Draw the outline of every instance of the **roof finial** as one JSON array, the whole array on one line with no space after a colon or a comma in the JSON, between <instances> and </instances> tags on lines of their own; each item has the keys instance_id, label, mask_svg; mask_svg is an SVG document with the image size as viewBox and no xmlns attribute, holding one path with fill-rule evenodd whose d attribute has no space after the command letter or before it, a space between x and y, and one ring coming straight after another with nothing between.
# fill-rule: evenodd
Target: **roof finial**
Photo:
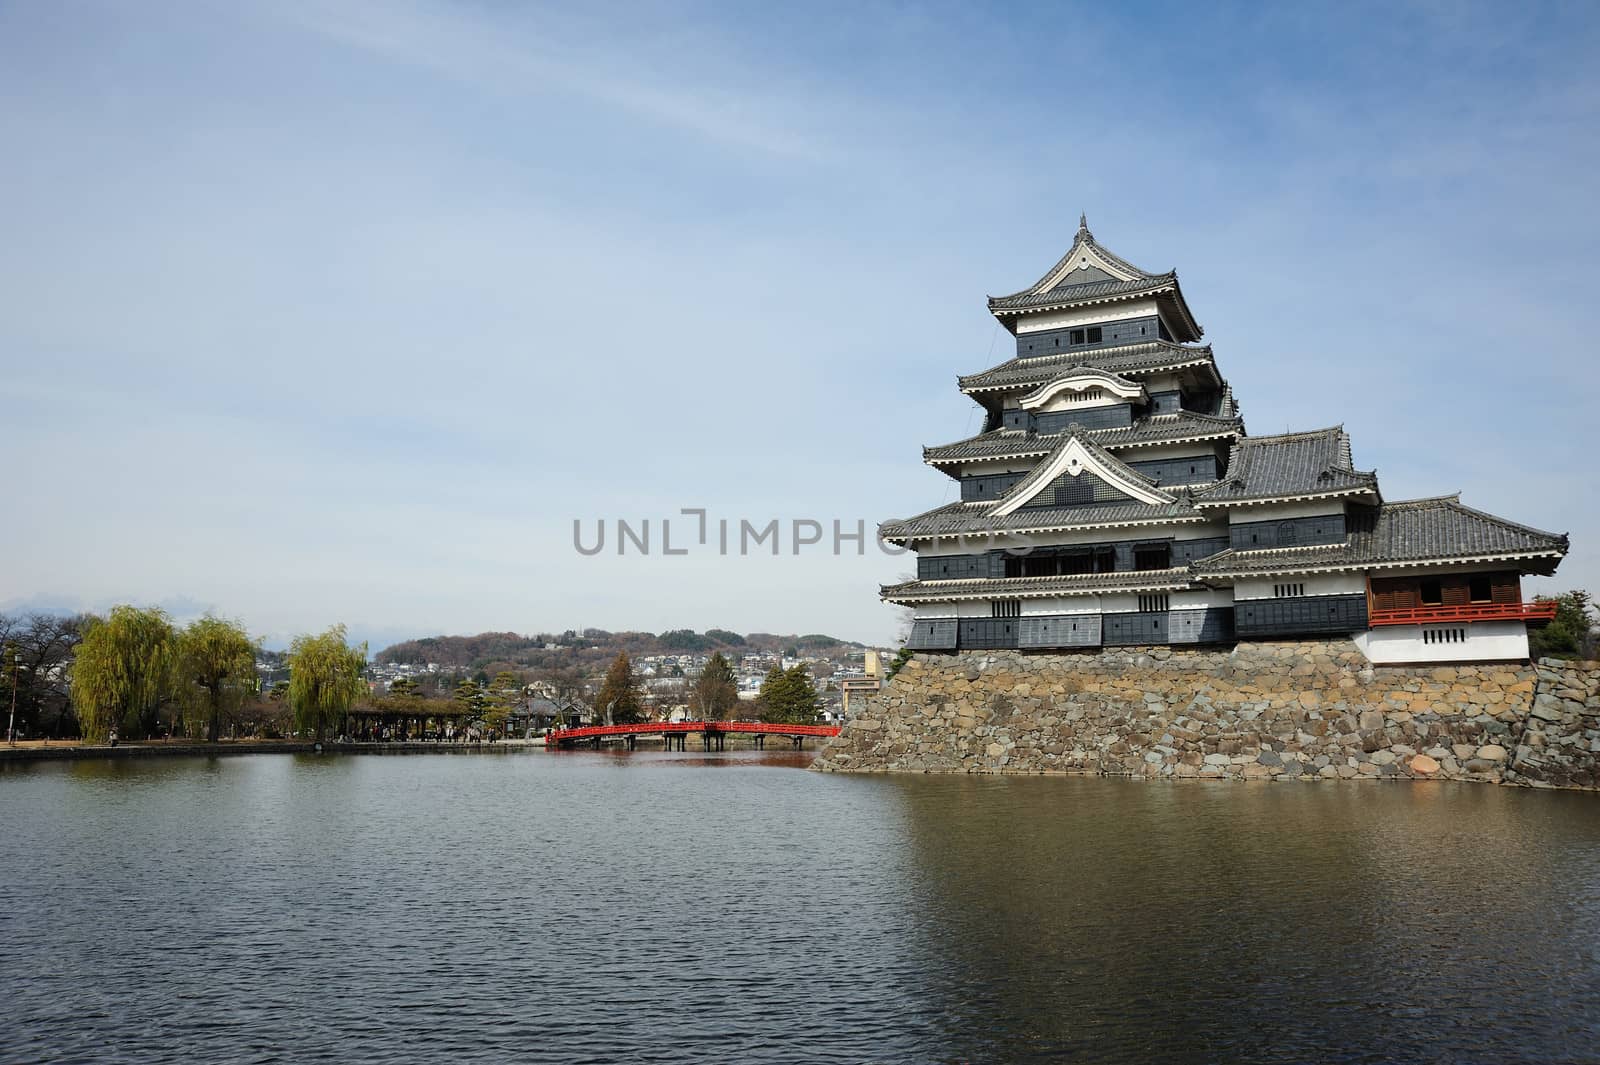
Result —
<instances>
[{"instance_id":1,"label":"roof finial","mask_svg":"<svg viewBox=\"0 0 1600 1065\"><path fill-rule=\"evenodd\" d=\"M1080 218L1079 229L1082 231L1087 231L1086 213L1080 213Z\"/></svg>"}]
</instances>

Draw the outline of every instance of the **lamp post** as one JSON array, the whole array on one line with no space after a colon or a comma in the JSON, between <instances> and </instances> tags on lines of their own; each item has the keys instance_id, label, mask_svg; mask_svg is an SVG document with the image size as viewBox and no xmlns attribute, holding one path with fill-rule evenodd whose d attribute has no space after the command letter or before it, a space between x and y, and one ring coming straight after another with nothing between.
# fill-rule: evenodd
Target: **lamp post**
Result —
<instances>
[{"instance_id":1,"label":"lamp post","mask_svg":"<svg viewBox=\"0 0 1600 1065\"><path fill-rule=\"evenodd\" d=\"M14 649L13 656L13 664L12 701L7 733L7 743L12 747L16 746L14 729L20 666L20 651Z\"/></svg>"}]
</instances>

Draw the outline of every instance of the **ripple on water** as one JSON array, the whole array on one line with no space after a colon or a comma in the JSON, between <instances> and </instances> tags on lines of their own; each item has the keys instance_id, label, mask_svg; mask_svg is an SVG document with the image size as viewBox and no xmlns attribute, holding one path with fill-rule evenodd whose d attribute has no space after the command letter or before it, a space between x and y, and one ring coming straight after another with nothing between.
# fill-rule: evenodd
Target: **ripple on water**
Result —
<instances>
[{"instance_id":1,"label":"ripple on water","mask_svg":"<svg viewBox=\"0 0 1600 1065\"><path fill-rule=\"evenodd\" d=\"M1600 826L1595 797L1454 786L1173 786L1090 779L844 778L803 773L794 757L580 754L482 758L259 757L41 766L1 775L0 985L6 1004L4 1060L677 1061L806 1062L1008 1060L1051 1055L1100 1061L1553 1060L1592 1058L1600 1029Z\"/></svg>"}]
</instances>

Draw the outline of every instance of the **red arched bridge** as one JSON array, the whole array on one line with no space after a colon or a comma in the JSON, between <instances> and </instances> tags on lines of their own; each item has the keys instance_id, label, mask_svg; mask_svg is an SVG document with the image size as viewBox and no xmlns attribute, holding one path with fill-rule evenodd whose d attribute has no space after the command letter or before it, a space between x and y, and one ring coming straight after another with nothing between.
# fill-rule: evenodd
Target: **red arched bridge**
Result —
<instances>
[{"instance_id":1,"label":"red arched bridge","mask_svg":"<svg viewBox=\"0 0 1600 1065\"><path fill-rule=\"evenodd\" d=\"M810 725L723 721L687 721L683 722L651 722L635 724L581 727L553 730L546 735L546 749L570 749L585 741L598 749L606 739L614 737L625 739L628 749L635 749L638 737L644 735L661 735L668 749L684 750L687 736L691 734L701 734L705 750L725 750L726 735L733 733L752 734L756 748L764 748L768 736L788 737L798 751L807 737L827 738L838 735L841 727L834 725Z\"/></svg>"}]
</instances>

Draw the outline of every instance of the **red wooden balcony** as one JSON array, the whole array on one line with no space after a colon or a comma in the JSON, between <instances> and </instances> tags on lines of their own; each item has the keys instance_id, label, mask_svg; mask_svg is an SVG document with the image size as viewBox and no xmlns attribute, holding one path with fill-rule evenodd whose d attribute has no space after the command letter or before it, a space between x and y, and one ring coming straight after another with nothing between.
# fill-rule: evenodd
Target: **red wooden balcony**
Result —
<instances>
[{"instance_id":1,"label":"red wooden balcony","mask_svg":"<svg viewBox=\"0 0 1600 1065\"><path fill-rule=\"evenodd\" d=\"M1390 625L1513 620L1528 622L1547 622L1555 616L1556 602L1532 602L1528 603L1476 603L1453 606L1438 605L1385 609L1370 609L1368 618L1370 627Z\"/></svg>"}]
</instances>

